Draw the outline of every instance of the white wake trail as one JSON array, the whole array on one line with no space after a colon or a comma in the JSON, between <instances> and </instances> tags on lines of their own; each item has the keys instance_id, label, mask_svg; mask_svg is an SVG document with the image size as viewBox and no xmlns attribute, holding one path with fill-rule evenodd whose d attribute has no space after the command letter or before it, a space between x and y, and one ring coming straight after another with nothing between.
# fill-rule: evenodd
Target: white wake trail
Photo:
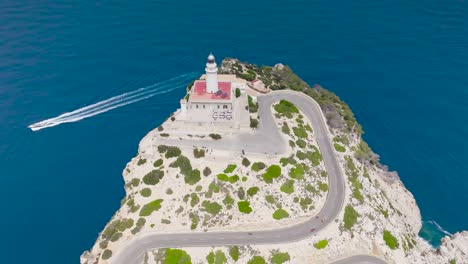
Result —
<instances>
[{"instance_id":1,"label":"white wake trail","mask_svg":"<svg viewBox=\"0 0 468 264\"><path fill-rule=\"evenodd\" d=\"M134 97L144 95L144 94L153 92L157 90L165 88L169 86L175 86L185 82L187 82L187 77L193 76L193 72L188 74L184 74L149 86L140 88L136 90L129 92L124 93L110 98L88 106L83 107L73 111L62 114L56 117L45 120L44 121L58 120L62 118L70 117L74 117L74 116L83 112L89 111L93 111L97 109L102 107L106 107L110 104L121 102L122 100L126 100ZM173 83L170 81L177 81Z\"/></svg>"},{"instance_id":2,"label":"white wake trail","mask_svg":"<svg viewBox=\"0 0 468 264\"><path fill-rule=\"evenodd\" d=\"M149 94L156 92L165 88L179 86L186 83L186 80L182 80L174 83L168 83L161 85L161 83L154 85L138 89L138 90L113 97L97 103L57 116L57 117L45 120L46 121L60 121L71 118L75 118L81 115L87 115L92 112L100 111L102 109L108 108L115 104L119 104L125 101L134 100L140 97L145 97Z\"/></svg>"},{"instance_id":3,"label":"white wake trail","mask_svg":"<svg viewBox=\"0 0 468 264\"><path fill-rule=\"evenodd\" d=\"M35 131L46 128L56 126L60 124L74 122L109 111L116 108L140 101L154 96L160 94L166 93L185 86L190 77L194 77L194 73L190 73L175 77L165 81L149 86L137 89L137 90L129 92L116 96L110 98L88 106L83 107L73 111L62 114L56 117L47 119L28 126L31 130ZM163 90L163 89L168 88L170 89Z\"/></svg>"}]
</instances>

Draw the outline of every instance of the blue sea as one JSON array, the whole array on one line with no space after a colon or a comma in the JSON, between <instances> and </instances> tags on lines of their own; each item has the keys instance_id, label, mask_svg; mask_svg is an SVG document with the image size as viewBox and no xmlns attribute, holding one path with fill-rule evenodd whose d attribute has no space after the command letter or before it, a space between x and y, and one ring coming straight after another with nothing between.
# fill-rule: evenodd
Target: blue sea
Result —
<instances>
[{"instance_id":1,"label":"blue sea","mask_svg":"<svg viewBox=\"0 0 468 264\"><path fill-rule=\"evenodd\" d=\"M441 233L437 225L451 233L468 229L468 106L468 3L463 0L389 1L296 1L205 1L119 1L22 1L2 0L0 4L0 189L1 211L0 248L2 263L78 263L81 252L91 247L99 233L119 206L124 194L122 172L126 164L136 153L140 139L177 108L183 89L159 95L82 120L33 132L26 127L31 124L127 92L191 72L203 73L206 56L213 51L219 61L226 56L261 65L286 64L311 85L317 83L336 93L349 104L365 131L364 138L390 169L398 171L402 181L415 197L425 222L421 235L437 246Z\"/></svg>"}]
</instances>

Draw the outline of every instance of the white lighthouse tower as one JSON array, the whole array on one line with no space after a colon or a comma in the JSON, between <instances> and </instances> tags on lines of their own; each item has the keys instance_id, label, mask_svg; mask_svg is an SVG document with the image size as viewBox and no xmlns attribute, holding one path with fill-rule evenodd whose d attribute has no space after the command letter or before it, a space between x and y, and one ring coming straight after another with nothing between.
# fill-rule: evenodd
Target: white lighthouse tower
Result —
<instances>
[{"instance_id":1,"label":"white lighthouse tower","mask_svg":"<svg viewBox=\"0 0 468 264\"><path fill-rule=\"evenodd\" d=\"M206 91L210 93L216 93L218 90L218 83L217 72L218 70L214 55L211 52L208 57L205 70L206 72Z\"/></svg>"}]
</instances>

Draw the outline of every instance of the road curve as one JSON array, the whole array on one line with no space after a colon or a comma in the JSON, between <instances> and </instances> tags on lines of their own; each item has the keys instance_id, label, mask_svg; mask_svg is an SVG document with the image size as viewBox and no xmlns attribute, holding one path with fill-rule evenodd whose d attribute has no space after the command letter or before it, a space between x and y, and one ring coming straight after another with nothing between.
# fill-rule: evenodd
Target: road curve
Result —
<instances>
[{"instance_id":1,"label":"road curve","mask_svg":"<svg viewBox=\"0 0 468 264\"><path fill-rule=\"evenodd\" d=\"M279 229L244 232L200 232L142 235L132 240L111 259L111 263L116 264L141 263L146 251L157 248L182 247L219 246L265 244L272 244L292 242L302 240L316 233L325 227L336 218L342 207L344 200L345 184L343 175L333 149L331 141L327 133L327 126L319 105L311 98L304 94L287 90L289 91L276 91L258 97L259 105L260 126L254 135L238 135L243 139L228 138L217 141L211 141L212 145L208 147L233 148L241 146L247 152L264 153L264 146L272 146L267 152L282 153L286 151L286 145L275 123L271 109L272 104L282 99L287 100L295 104L311 122L316 138L329 178L329 189L325 203L318 215L304 222L291 226ZM206 145L207 141L200 143L189 141L187 145ZM363 260L359 258L337 263L360 263L355 261ZM175 140L174 145L185 145L184 140ZM162 140L164 144L171 144L171 140ZM314 227L314 232L309 231Z\"/></svg>"}]
</instances>

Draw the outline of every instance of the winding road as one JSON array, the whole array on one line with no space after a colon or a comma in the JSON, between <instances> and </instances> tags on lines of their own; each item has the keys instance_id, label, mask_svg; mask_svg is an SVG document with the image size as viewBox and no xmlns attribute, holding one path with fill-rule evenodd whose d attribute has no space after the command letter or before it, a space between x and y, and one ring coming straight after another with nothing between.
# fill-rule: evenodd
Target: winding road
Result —
<instances>
[{"instance_id":1,"label":"winding road","mask_svg":"<svg viewBox=\"0 0 468 264\"><path fill-rule=\"evenodd\" d=\"M330 138L328 137L326 121L318 104L312 99L304 94L287 90L289 91L275 91L258 97L259 105L260 126L254 134L241 134L216 141L212 140L188 141L180 140L162 139L157 142L182 146L205 146L211 148L217 148L255 153L280 154L286 152L287 146L276 124L271 111L271 105L282 99L287 100L295 104L311 122L316 138L329 178L329 188L326 201L319 214L304 222L284 228L249 232L198 232L163 234L148 234L137 237L129 243L113 257L111 263L116 264L141 263L146 251L157 248L182 247L221 246L263 244L273 244L293 242L305 239L315 234L335 220L342 208L345 196L345 186L344 177L334 152ZM359 255L344 259L334 263L386 263L377 257Z\"/></svg>"}]
</instances>

